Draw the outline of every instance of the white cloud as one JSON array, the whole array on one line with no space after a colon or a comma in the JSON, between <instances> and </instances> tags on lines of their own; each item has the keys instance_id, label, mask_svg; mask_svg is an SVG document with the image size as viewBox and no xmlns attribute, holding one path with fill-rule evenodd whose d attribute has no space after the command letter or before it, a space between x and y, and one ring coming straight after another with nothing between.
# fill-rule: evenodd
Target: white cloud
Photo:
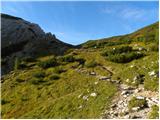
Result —
<instances>
[{"instance_id":1,"label":"white cloud","mask_svg":"<svg viewBox=\"0 0 160 120\"><path fill-rule=\"evenodd\" d=\"M131 8L127 9L129 8L125 9L120 12L120 16L121 16L125 19L134 19L139 20L140 19L144 19L144 18L146 15L147 12L149 12L143 9L136 9L132 8L131 10Z\"/></svg>"},{"instance_id":2,"label":"white cloud","mask_svg":"<svg viewBox=\"0 0 160 120\"><path fill-rule=\"evenodd\" d=\"M150 9L138 8L134 7L122 6L118 7L120 6L115 6L111 7L103 7L105 8L101 9L101 12L105 14L109 14L113 16L117 17L121 19L127 20L131 19L135 21L135 20L137 21L142 20L146 20L147 18L147 16L156 14L156 10L157 12L159 11L155 8Z\"/></svg>"},{"instance_id":3,"label":"white cloud","mask_svg":"<svg viewBox=\"0 0 160 120\"><path fill-rule=\"evenodd\" d=\"M8 12L9 11L12 13L17 14L19 12L16 8L12 7L8 7L6 8Z\"/></svg>"},{"instance_id":4,"label":"white cloud","mask_svg":"<svg viewBox=\"0 0 160 120\"><path fill-rule=\"evenodd\" d=\"M108 14L114 13L114 12L111 8L105 7L107 8L102 9L102 12Z\"/></svg>"}]
</instances>

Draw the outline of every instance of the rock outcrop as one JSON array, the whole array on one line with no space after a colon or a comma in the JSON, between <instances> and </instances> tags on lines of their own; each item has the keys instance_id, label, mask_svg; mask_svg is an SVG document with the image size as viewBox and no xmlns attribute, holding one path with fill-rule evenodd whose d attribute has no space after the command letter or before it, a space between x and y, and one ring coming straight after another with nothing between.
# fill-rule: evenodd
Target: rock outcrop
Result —
<instances>
[{"instance_id":1,"label":"rock outcrop","mask_svg":"<svg viewBox=\"0 0 160 120\"><path fill-rule=\"evenodd\" d=\"M45 34L45 33L37 24L31 23L20 18L15 17L4 14L1 14L1 23L2 21L1 28L2 37L1 35L2 42L1 40L2 54L2 56L5 56L17 51L21 50L20 47L22 48L25 43L26 43L30 40L35 40L37 38L41 38L46 35ZM11 47L13 48L15 49L11 49Z\"/></svg>"}]
</instances>

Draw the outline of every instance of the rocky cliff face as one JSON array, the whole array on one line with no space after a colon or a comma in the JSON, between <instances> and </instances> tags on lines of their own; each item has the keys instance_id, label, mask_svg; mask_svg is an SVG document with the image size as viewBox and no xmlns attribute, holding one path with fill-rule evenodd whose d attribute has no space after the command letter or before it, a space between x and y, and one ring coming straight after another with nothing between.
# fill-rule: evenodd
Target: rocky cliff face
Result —
<instances>
[{"instance_id":1,"label":"rocky cliff face","mask_svg":"<svg viewBox=\"0 0 160 120\"><path fill-rule=\"evenodd\" d=\"M2 23L1 28L2 37L1 35L2 41L1 40L2 52L2 56L5 56L10 54L14 52L16 52L22 49L25 44L30 40L35 41L36 38L40 38L44 36L45 34L44 32L37 24L31 23L20 18L14 17L8 15L2 14L1 17L1 21Z\"/></svg>"},{"instance_id":2,"label":"rocky cliff face","mask_svg":"<svg viewBox=\"0 0 160 120\"><path fill-rule=\"evenodd\" d=\"M6 62L4 63L6 64L2 65L2 73L5 73L11 70L12 70L13 66L14 59L17 57L21 58L28 56L37 57L43 55L50 54L61 55L68 49L73 47L73 46L62 42L55 37L55 35L53 35L50 33L46 33L41 29L39 25L26 21L21 18L16 17L4 14L1 14L1 44L2 52L1 50L2 55L2 59Z\"/></svg>"}]
</instances>

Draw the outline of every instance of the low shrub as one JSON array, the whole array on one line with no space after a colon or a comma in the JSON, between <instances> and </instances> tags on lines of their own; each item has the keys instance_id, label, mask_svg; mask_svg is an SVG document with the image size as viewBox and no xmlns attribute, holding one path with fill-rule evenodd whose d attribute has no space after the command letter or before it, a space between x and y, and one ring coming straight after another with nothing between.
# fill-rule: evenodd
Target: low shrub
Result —
<instances>
[{"instance_id":1,"label":"low shrub","mask_svg":"<svg viewBox=\"0 0 160 120\"><path fill-rule=\"evenodd\" d=\"M58 74L62 73L66 71L67 70L63 69L63 67L55 67L53 71L53 72Z\"/></svg>"},{"instance_id":2,"label":"low shrub","mask_svg":"<svg viewBox=\"0 0 160 120\"><path fill-rule=\"evenodd\" d=\"M18 70L20 67L20 59L19 58L15 58L14 66L14 70Z\"/></svg>"},{"instance_id":3,"label":"low shrub","mask_svg":"<svg viewBox=\"0 0 160 120\"><path fill-rule=\"evenodd\" d=\"M157 105L153 105L151 108L151 112L149 114L149 119L158 119L159 117L159 107Z\"/></svg>"},{"instance_id":4,"label":"low shrub","mask_svg":"<svg viewBox=\"0 0 160 120\"><path fill-rule=\"evenodd\" d=\"M86 67L91 68L96 67L97 66L97 62L94 60L89 60L91 61L86 61L85 64Z\"/></svg>"},{"instance_id":5,"label":"low shrub","mask_svg":"<svg viewBox=\"0 0 160 120\"><path fill-rule=\"evenodd\" d=\"M27 67L26 63L19 58L16 58L14 64L14 70L23 69Z\"/></svg>"},{"instance_id":6,"label":"low shrub","mask_svg":"<svg viewBox=\"0 0 160 120\"><path fill-rule=\"evenodd\" d=\"M2 99L1 100L1 105L3 105L9 103L9 101Z\"/></svg>"},{"instance_id":7,"label":"low shrub","mask_svg":"<svg viewBox=\"0 0 160 120\"><path fill-rule=\"evenodd\" d=\"M149 50L152 51L159 51L159 45L158 44L154 44L150 46Z\"/></svg>"},{"instance_id":8,"label":"low shrub","mask_svg":"<svg viewBox=\"0 0 160 120\"><path fill-rule=\"evenodd\" d=\"M38 85L45 82L43 79L44 78L36 78L34 77L30 80L31 84Z\"/></svg>"},{"instance_id":9,"label":"low shrub","mask_svg":"<svg viewBox=\"0 0 160 120\"><path fill-rule=\"evenodd\" d=\"M115 55L118 54L130 52L132 51L132 47L128 46L121 46L123 47L118 47L111 50L108 50L102 53L103 56Z\"/></svg>"},{"instance_id":10,"label":"low shrub","mask_svg":"<svg viewBox=\"0 0 160 120\"><path fill-rule=\"evenodd\" d=\"M146 79L144 82L144 87L146 90L157 91L159 88L159 79L157 78L153 78L151 79Z\"/></svg>"},{"instance_id":11,"label":"low shrub","mask_svg":"<svg viewBox=\"0 0 160 120\"><path fill-rule=\"evenodd\" d=\"M124 46L116 48L115 48L111 50L108 50L102 53L101 55L107 57L107 59L113 62L120 63L126 63L131 61L135 59L141 58L141 57L145 56L145 54L141 52L137 52L132 49L132 47L128 46Z\"/></svg>"},{"instance_id":12,"label":"low shrub","mask_svg":"<svg viewBox=\"0 0 160 120\"><path fill-rule=\"evenodd\" d=\"M56 74L52 74L54 75L50 75L49 78L48 76L49 80L56 80L60 79L60 76Z\"/></svg>"},{"instance_id":13,"label":"low shrub","mask_svg":"<svg viewBox=\"0 0 160 120\"><path fill-rule=\"evenodd\" d=\"M88 48L95 47L97 44L95 41L91 40L87 41L83 46L83 48Z\"/></svg>"},{"instance_id":14,"label":"low shrub","mask_svg":"<svg viewBox=\"0 0 160 120\"><path fill-rule=\"evenodd\" d=\"M129 101L128 106L129 110L132 110L133 107L141 107L142 108L147 106L147 102L146 99L138 99L135 97L134 97Z\"/></svg>"},{"instance_id":15,"label":"low shrub","mask_svg":"<svg viewBox=\"0 0 160 120\"><path fill-rule=\"evenodd\" d=\"M44 69L46 68L58 66L59 65L57 61L56 62L56 58L51 58L45 61L42 61L38 63L38 66Z\"/></svg>"},{"instance_id":16,"label":"low shrub","mask_svg":"<svg viewBox=\"0 0 160 120\"><path fill-rule=\"evenodd\" d=\"M128 52L130 53L118 54L114 55L110 55L106 58L109 60L113 62L120 63L126 63L132 61L132 60L140 58L144 56L144 54L142 53L132 52Z\"/></svg>"},{"instance_id":17,"label":"low shrub","mask_svg":"<svg viewBox=\"0 0 160 120\"><path fill-rule=\"evenodd\" d=\"M59 66L52 68L48 68L45 73L47 74L45 75L55 74L53 73L59 74L67 71L63 68L64 67Z\"/></svg>"},{"instance_id":18,"label":"low shrub","mask_svg":"<svg viewBox=\"0 0 160 120\"><path fill-rule=\"evenodd\" d=\"M33 73L33 77L38 78L44 78L45 77L45 73L41 71L36 71L38 72Z\"/></svg>"},{"instance_id":19,"label":"low shrub","mask_svg":"<svg viewBox=\"0 0 160 120\"><path fill-rule=\"evenodd\" d=\"M62 58L63 60L63 62L74 62L75 60L75 58L71 55L67 55Z\"/></svg>"},{"instance_id":20,"label":"low shrub","mask_svg":"<svg viewBox=\"0 0 160 120\"><path fill-rule=\"evenodd\" d=\"M84 65L86 60L82 58L77 58L76 61L80 63L78 64Z\"/></svg>"},{"instance_id":21,"label":"low shrub","mask_svg":"<svg viewBox=\"0 0 160 120\"><path fill-rule=\"evenodd\" d=\"M18 81L20 83L26 81L23 79L17 78L15 79L17 83Z\"/></svg>"},{"instance_id":22,"label":"low shrub","mask_svg":"<svg viewBox=\"0 0 160 120\"><path fill-rule=\"evenodd\" d=\"M28 99L26 96L22 96L21 99L21 101L27 101Z\"/></svg>"}]
</instances>

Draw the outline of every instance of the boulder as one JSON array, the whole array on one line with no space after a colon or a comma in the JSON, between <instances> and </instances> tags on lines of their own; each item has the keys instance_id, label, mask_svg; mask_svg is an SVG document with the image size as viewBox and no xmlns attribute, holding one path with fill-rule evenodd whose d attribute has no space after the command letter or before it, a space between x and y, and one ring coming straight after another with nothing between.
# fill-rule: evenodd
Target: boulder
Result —
<instances>
[{"instance_id":1,"label":"boulder","mask_svg":"<svg viewBox=\"0 0 160 120\"><path fill-rule=\"evenodd\" d=\"M148 73L150 76L157 77L159 76L159 72L153 71L152 71Z\"/></svg>"},{"instance_id":2,"label":"boulder","mask_svg":"<svg viewBox=\"0 0 160 120\"><path fill-rule=\"evenodd\" d=\"M99 82L94 82L95 85L99 84L97 83Z\"/></svg>"},{"instance_id":3,"label":"boulder","mask_svg":"<svg viewBox=\"0 0 160 120\"><path fill-rule=\"evenodd\" d=\"M117 107L117 104L113 104L112 106L111 104L111 108L113 108Z\"/></svg>"},{"instance_id":4,"label":"boulder","mask_svg":"<svg viewBox=\"0 0 160 120\"><path fill-rule=\"evenodd\" d=\"M91 75L95 76L96 74L97 73L93 71L88 74Z\"/></svg>"},{"instance_id":5,"label":"boulder","mask_svg":"<svg viewBox=\"0 0 160 120\"><path fill-rule=\"evenodd\" d=\"M122 91L121 95L129 95L133 93L129 90L124 90L126 91Z\"/></svg>"},{"instance_id":6,"label":"boulder","mask_svg":"<svg viewBox=\"0 0 160 120\"><path fill-rule=\"evenodd\" d=\"M105 76L101 76L99 79L99 80L103 80L110 81L111 79L110 75L109 77Z\"/></svg>"},{"instance_id":7,"label":"boulder","mask_svg":"<svg viewBox=\"0 0 160 120\"><path fill-rule=\"evenodd\" d=\"M90 96L95 97L98 95L95 93L91 93Z\"/></svg>"},{"instance_id":8,"label":"boulder","mask_svg":"<svg viewBox=\"0 0 160 120\"><path fill-rule=\"evenodd\" d=\"M130 110L138 112L136 111L140 110L140 107L134 107Z\"/></svg>"},{"instance_id":9,"label":"boulder","mask_svg":"<svg viewBox=\"0 0 160 120\"><path fill-rule=\"evenodd\" d=\"M82 96L83 100L88 100L88 96L83 96L83 98Z\"/></svg>"},{"instance_id":10,"label":"boulder","mask_svg":"<svg viewBox=\"0 0 160 120\"><path fill-rule=\"evenodd\" d=\"M77 108L81 109L82 107L82 105L81 105Z\"/></svg>"},{"instance_id":11,"label":"boulder","mask_svg":"<svg viewBox=\"0 0 160 120\"><path fill-rule=\"evenodd\" d=\"M144 99L146 98L142 96L138 96L135 98L141 100L139 99Z\"/></svg>"},{"instance_id":12,"label":"boulder","mask_svg":"<svg viewBox=\"0 0 160 120\"><path fill-rule=\"evenodd\" d=\"M114 83L118 84L122 81L118 80L111 80L112 83Z\"/></svg>"}]
</instances>

